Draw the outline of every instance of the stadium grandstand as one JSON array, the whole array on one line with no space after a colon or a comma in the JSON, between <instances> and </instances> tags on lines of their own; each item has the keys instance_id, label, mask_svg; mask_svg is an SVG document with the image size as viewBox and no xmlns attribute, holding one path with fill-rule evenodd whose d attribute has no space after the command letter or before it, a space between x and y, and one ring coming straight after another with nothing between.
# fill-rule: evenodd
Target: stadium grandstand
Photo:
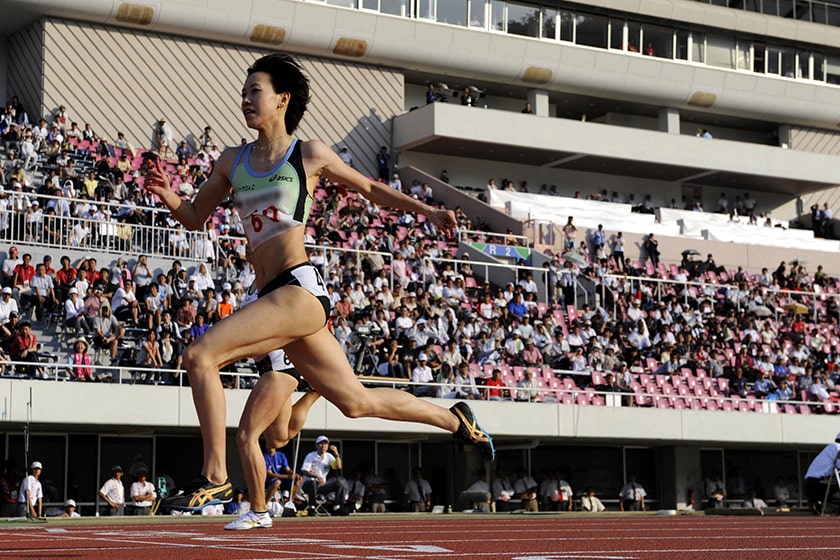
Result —
<instances>
[{"instance_id":1,"label":"stadium grandstand","mask_svg":"<svg viewBox=\"0 0 840 560\"><path fill-rule=\"evenodd\" d=\"M257 57L279 49L296 55L313 80L312 102L298 135L327 141L349 164L410 194L457 211L458 235L444 237L420 217L382 209L328 181L318 188L306 237L312 261L320 267L334 297L333 329L364 384L396 386L435 399L467 398L496 442L499 466L511 474L522 467L537 480L562 471L579 498L591 486L612 510L630 473L645 486L649 508L699 508L716 499L706 483L719 473L728 493L711 507L738 507L751 487L771 503L780 476L794 506L802 504L801 480L813 455L840 430L840 231L834 218L840 198L840 4L833 1L721 1L549 2L482 0L0 0L0 91L4 105L0 151L0 255L5 293L0 301L0 457L43 462L47 502L73 499L90 514L99 503L98 490L114 464L148 466L154 480L187 481L200 465L201 445L190 389L180 369L179 352L191 339L235 309L252 280L239 218L231 204L220 207L202 231L187 233L143 187L144 153L162 155L182 197L194 196L222 149L253 140L237 109L246 67ZM480 467L496 470L442 432L412 424L347 418L322 399L313 407L303 432L303 450L322 432L340 445L347 471L373 469L389 482L389 509L399 509L413 468L423 466L437 505L455 504ZM224 370L231 477L243 481L232 434L257 373L248 359ZM53 276L53 290L45 292L34 276ZM27 253L33 265L6 266ZM64 311L82 301L81 317ZM428 367L434 381L418 381Z\"/></svg>"}]
</instances>

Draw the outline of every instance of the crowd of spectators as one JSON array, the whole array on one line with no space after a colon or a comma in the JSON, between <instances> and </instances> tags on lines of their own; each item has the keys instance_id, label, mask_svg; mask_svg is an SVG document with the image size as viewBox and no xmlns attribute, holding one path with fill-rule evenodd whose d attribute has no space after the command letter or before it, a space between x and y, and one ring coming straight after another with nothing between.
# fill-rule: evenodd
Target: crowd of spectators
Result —
<instances>
[{"instance_id":1,"label":"crowd of spectators","mask_svg":"<svg viewBox=\"0 0 840 560\"><path fill-rule=\"evenodd\" d=\"M538 274L549 287L547 301L538 293L533 270L520 269L518 281L500 287L477 276L466 253L451 261L460 248L421 217L399 211L386 211L336 185L321 183L306 232L312 262L322 269L333 306L333 331L358 373L415 381L411 389L420 395L475 399L544 400L555 370L603 391L637 392L639 373L673 376L687 373L728 378L731 395L787 400L811 396L820 401L834 401L833 389L839 380L837 281L821 271L811 275L802 263L782 263L772 272L725 271L711 257L697 262L688 253L681 264L663 265L648 248L649 263L626 259L621 232L609 237L602 226L586 240L577 240L572 216L564 230L564 244ZM254 274L245 258L241 224L234 208L221 206L208 224L208 262L188 271L175 259L169 271L153 274L142 255L130 266L122 257L101 269L93 256L72 264L64 257L57 272L48 261L34 264L11 250L3 266L4 300L13 300L19 308L1 316L5 349L14 361L38 352L35 333L21 338L20 313L42 325L45 317L58 313L67 326L87 340L68 349L78 360L79 379L89 378L85 347L105 349L97 354L117 361L128 329L136 333L134 364L156 368L179 368L181 351L190 340L236 309ZM167 214L149 212L156 204L137 184L139 151L122 140L113 145L86 126L80 130L61 109L47 125L30 126L12 102L4 117L5 169L12 169L7 189L26 192L33 213L40 193L58 196L47 203L51 212L97 212L96 203L118 200L131 209L118 219L147 225L151 215L166 221ZM170 169L184 196L192 195L212 168L212 157L206 166L184 140L171 152ZM434 203L434 194L426 183L404 183L388 169L382 180L412 196ZM93 177L81 180L66 157L83 147L95 155ZM747 194L728 204L722 194L720 211L753 212L756 202ZM601 298L578 301L576 284L583 277L595 283ZM483 229L458 208L456 214L460 231ZM15 155L30 135L38 153L31 159ZM36 187L25 173L34 165L41 165L42 183ZM199 136L202 150L214 146L209 126ZM0 195L0 230L9 213ZM592 371L612 373L605 378L587 376ZM19 121L17 139L8 116ZM822 296L789 293L784 290L816 292ZM60 149L48 152L56 141Z\"/></svg>"}]
</instances>

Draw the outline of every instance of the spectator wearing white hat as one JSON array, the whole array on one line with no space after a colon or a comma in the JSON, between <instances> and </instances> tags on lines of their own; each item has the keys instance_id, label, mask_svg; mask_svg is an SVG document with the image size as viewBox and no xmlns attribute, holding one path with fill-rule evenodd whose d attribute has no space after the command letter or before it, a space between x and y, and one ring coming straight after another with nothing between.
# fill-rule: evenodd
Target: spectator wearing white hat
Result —
<instances>
[{"instance_id":1,"label":"spectator wearing white hat","mask_svg":"<svg viewBox=\"0 0 840 560\"><path fill-rule=\"evenodd\" d=\"M343 513L347 495L347 482L343 477L339 476L328 478L330 471L334 470L339 471L342 467L341 457L336 446L331 444L327 436L321 435L316 438L315 446L316 450L307 454L302 463L301 472L304 478L303 489L309 500L309 514L313 515L316 494L326 495L335 491L334 514Z\"/></svg>"},{"instance_id":2,"label":"spectator wearing white hat","mask_svg":"<svg viewBox=\"0 0 840 560\"><path fill-rule=\"evenodd\" d=\"M417 365L412 369L411 380L413 384L412 390L415 395L419 397L426 396L436 396L436 388L430 384L434 381L432 370L427 364L427 355L424 351L418 355Z\"/></svg>"},{"instance_id":3,"label":"spectator wearing white hat","mask_svg":"<svg viewBox=\"0 0 840 560\"><path fill-rule=\"evenodd\" d=\"M85 305L83 301L79 296L77 287L71 287L68 291L68 299L64 302L65 314L65 324L76 332L82 331L86 334L91 333L91 326L88 321Z\"/></svg>"},{"instance_id":4,"label":"spectator wearing white hat","mask_svg":"<svg viewBox=\"0 0 840 560\"><path fill-rule=\"evenodd\" d=\"M66 518L77 518L81 517L77 510L77 506L75 500L69 499L65 501L63 510L53 517Z\"/></svg>"},{"instance_id":5,"label":"spectator wearing white hat","mask_svg":"<svg viewBox=\"0 0 840 560\"><path fill-rule=\"evenodd\" d=\"M0 292L0 324L5 324L9 319L12 312L19 314L19 308L16 300L12 296L12 290L9 286L2 288L2 292Z\"/></svg>"},{"instance_id":6,"label":"spectator wearing white hat","mask_svg":"<svg viewBox=\"0 0 840 560\"><path fill-rule=\"evenodd\" d=\"M43 517L43 491L42 486L39 480L42 470L42 465L40 461L35 461L30 464L29 474L24 479L21 484L19 494L19 517L38 518Z\"/></svg>"}]
</instances>

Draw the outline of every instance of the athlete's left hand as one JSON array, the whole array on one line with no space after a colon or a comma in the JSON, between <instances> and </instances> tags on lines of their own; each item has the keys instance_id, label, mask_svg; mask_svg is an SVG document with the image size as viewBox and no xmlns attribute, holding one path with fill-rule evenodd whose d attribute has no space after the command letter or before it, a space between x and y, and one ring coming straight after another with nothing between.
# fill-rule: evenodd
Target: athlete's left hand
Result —
<instances>
[{"instance_id":1,"label":"athlete's left hand","mask_svg":"<svg viewBox=\"0 0 840 560\"><path fill-rule=\"evenodd\" d=\"M436 209L427 215L427 216L440 231L445 232L452 232L458 224L453 211L442 208L440 209Z\"/></svg>"}]
</instances>

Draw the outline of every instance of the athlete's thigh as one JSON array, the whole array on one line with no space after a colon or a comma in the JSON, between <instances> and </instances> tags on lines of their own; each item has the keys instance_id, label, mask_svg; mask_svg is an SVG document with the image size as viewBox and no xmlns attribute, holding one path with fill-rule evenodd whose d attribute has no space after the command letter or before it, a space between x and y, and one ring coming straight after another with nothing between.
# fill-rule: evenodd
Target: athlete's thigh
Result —
<instances>
[{"instance_id":1,"label":"athlete's thigh","mask_svg":"<svg viewBox=\"0 0 840 560\"><path fill-rule=\"evenodd\" d=\"M249 395L240 420L240 429L247 433L254 434L258 437L268 428L281 421L287 427L291 413L291 396L297 386L297 380L288 375L277 372L268 372L262 376Z\"/></svg>"},{"instance_id":2,"label":"athlete's thigh","mask_svg":"<svg viewBox=\"0 0 840 560\"><path fill-rule=\"evenodd\" d=\"M314 389L328 400L336 404L349 401L346 399L359 398L364 394L365 389L358 380L344 353L335 337L325 327L315 333L297 340L285 346L284 349L300 374Z\"/></svg>"},{"instance_id":3,"label":"athlete's thigh","mask_svg":"<svg viewBox=\"0 0 840 560\"><path fill-rule=\"evenodd\" d=\"M195 341L191 346L197 346L193 350L196 354L212 360L218 367L249 356L264 355L273 350L283 347L290 342L318 331L325 324L324 309L320 302L306 290L297 286L284 286L275 290L218 322Z\"/></svg>"}]
</instances>

